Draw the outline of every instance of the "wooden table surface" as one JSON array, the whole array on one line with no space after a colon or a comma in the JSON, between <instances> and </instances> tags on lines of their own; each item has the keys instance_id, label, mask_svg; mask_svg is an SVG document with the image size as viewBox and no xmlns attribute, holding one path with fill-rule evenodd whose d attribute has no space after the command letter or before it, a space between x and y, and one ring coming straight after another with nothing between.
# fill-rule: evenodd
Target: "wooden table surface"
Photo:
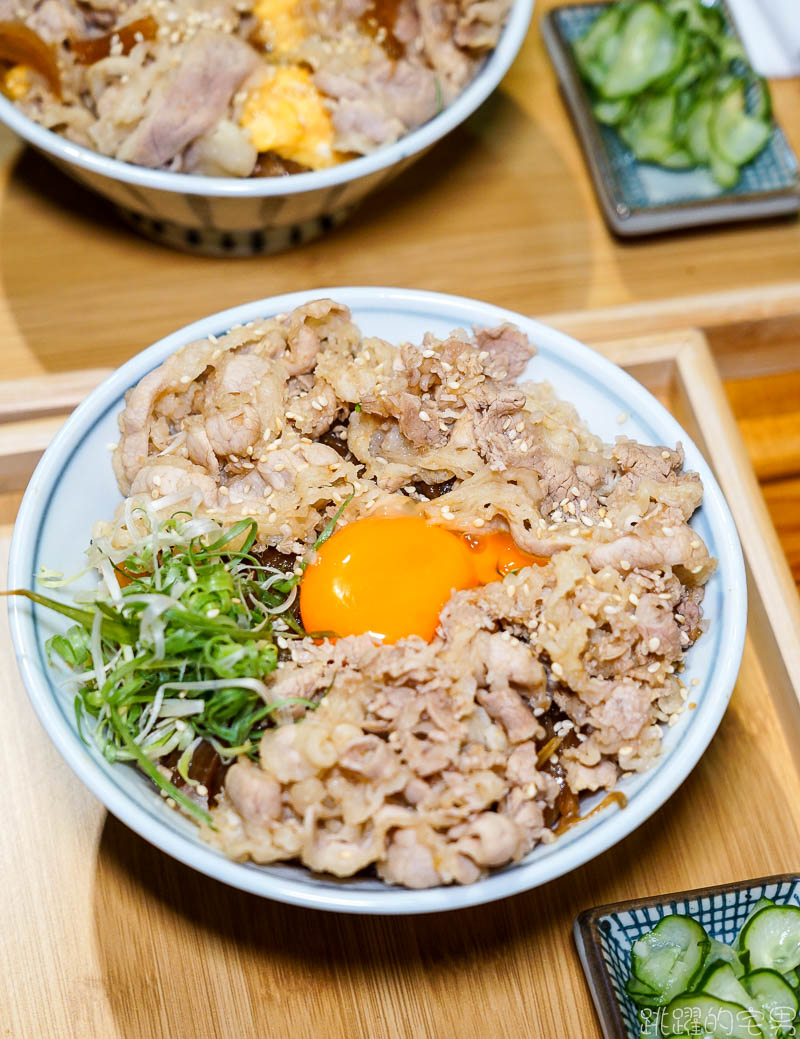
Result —
<instances>
[{"instance_id":1,"label":"wooden table surface","mask_svg":"<svg viewBox=\"0 0 800 1039\"><path fill-rule=\"evenodd\" d=\"M393 185L373 197L342 227L294 252L250 260L214 260L173 253L130 232L104 202L84 191L0 127L0 379L15 379L88 367L114 366L171 330L214 310L283 291L350 284L404 285L474 296L555 322L588 338L601 338L609 308L632 332L697 324L705 328L725 379L726 389L794 575L800 583L800 221L788 219L623 242L610 235L601 217L541 39L538 22L554 0L539 0L528 40L502 87L477 114ZM187 871L163 857L85 800L85 793L71 776L53 795L53 811L85 819L86 828L67 841L71 862L52 862L54 872L72 866L100 839L103 852L94 882L94 921L76 920L76 933L93 930L106 955L105 976L122 1036L214 1036L228 1033L217 1012L219 993L236 1002L237 1019L263 1022L252 1035L378 1036L459 1034L455 1015L449 1032L440 1013L428 1020L402 1021L396 993L415 980L409 962L425 965L444 999L448 990L448 964L425 961L429 933L440 949L448 918L402 922L396 929L371 930L351 921L303 914L303 926L295 935L289 914L213 884L187 884ZM479 967L511 1006L515 979L504 975L503 944L531 922L514 918L514 902L474 912L475 935L450 945L451 964L460 971ZM104 1037L93 1009L95 979L76 970L81 983L57 997L71 1012L53 1033L39 1030L46 1016L21 1032L8 1024L0 1005L0 1036ZM383 999L333 1021L322 1020L313 992L320 983L330 997L348 980L372 976L379 969L393 977ZM800 79L773 85L776 115L800 154ZM22 935L29 969L40 972L72 950L35 943ZM208 943L205 977L187 977L183 951L196 942ZM270 955L269 990L257 994L240 981ZM569 1018L570 1007L555 999L566 1018L562 1036L596 1035L596 1025ZM32 784L63 767L49 747L43 762L30 762ZM12 520L19 495L0 495L0 524ZM585 882L582 873L552 885L553 913L562 891ZM331 940L348 953L340 972L325 957ZM238 960L215 963L213 950L238 944ZM162 926L169 939L152 960L151 931ZM483 1035L500 1035L496 1006ZM41 908L38 934L46 933L51 906ZM47 842L48 819L36 821L37 840ZM189 904L188 890L208 896L204 905ZM187 1000L182 1018L163 1010ZM563 950L543 948L531 954L563 957ZM284 1011L298 1016L279 1029ZM530 1035L552 1038L532 1025Z\"/></svg>"}]
</instances>

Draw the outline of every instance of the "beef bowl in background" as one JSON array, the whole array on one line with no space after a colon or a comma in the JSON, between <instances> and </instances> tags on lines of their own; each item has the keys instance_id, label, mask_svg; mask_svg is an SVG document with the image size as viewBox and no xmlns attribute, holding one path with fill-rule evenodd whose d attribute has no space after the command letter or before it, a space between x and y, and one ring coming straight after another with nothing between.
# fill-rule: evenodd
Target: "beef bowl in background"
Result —
<instances>
[{"instance_id":1,"label":"beef bowl in background","mask_svg":"<svg viewBox=\"0 0 800 1039\"><path fill-rule=\"evenodd\" d=\"M129 223L142 233L168 246L208 255L247 256L275 252L304 243L342 222L369 193L394 179L436 143L464 121L487 99L505 76L521 48L531 20L535 0L515 0L497 45L462 93L431 120L388 146L333 167L285 176L245 178L194 175L149 168L107 157L49 130L24 114L9 98L0 95L0 120L75 180L109 200Z\"/></svg>"}]
</instances>

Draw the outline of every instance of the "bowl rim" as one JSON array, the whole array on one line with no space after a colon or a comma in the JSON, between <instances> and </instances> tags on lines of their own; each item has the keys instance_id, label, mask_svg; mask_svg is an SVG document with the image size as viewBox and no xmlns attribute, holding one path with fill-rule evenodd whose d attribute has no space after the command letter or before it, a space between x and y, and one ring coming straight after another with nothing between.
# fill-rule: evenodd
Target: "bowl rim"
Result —
<instances>
[{"instance_id":1,"label":"bowl rim","mask_svg":"<svg viewBox=\"0 0 800 1039\"><path fill-rule=\"evenodd\" d=\"M222 198L255 198L295 195L338 186L377 173L425 150L447 134L474 112L497 87L510 68L524 42L532 17L535 0L514 0L498 43L474 78L453 102L427 122L395 142L366 155L326 169L282 177L248 178L214 177L152 169L109 157L51 131L24 114L11 100L0 94L0 119L26 141L44 153L62 162L105 177L139 187L163 191Z\"/></svg>"},{"instance_id":2,"label":"bowl rim","mask_svg":"<svg viewBox=\"0 0 800 1039\"><path fill-rule=\"evenodd\" d=\"M625 810L610 809L578 828L568 844L554 842L540 858L499 870L472 885L429 888L421 892L388 886L379 890L310 885L304 878L278 876L261 867L234 862L164 819L157 818L113 781L88 751L58 705L53 684L39 668L35 615L28 602L9 598L9 622L18 665L31 702L55 746L84 784L127 826L170 855L205 874L246 891L301 906L354 913L411 914L462 908L500 899L546 883L595 858L636 829L672 795L694 767L716 731L727 706L740 665L746 629L747 599L744 564L736 527L721 491L705 459L673 416L636 380L603 356L565 334L515 312L463 297L403 288L340 286L298 291L233 307L199 320L164 337L123 364L81 403L57 434L37 466L23 498L14 529L9 559L8 587L23 587L31 581L40 527L64 465L88 431L135 382L183 344L265 316L287 311L318 297L331 297L361 312L434 307L440 319L452 321L452 327L514 323L602 385L623 394L630 414L647 415L666 439L682 442L704 484L704 508L714 535L714 546L719 563L715 578L726 581L718 623L725 649L704 686L704 695L677 745L669 753L669 769L654 767Z\"/></svg>"}]
</instances>

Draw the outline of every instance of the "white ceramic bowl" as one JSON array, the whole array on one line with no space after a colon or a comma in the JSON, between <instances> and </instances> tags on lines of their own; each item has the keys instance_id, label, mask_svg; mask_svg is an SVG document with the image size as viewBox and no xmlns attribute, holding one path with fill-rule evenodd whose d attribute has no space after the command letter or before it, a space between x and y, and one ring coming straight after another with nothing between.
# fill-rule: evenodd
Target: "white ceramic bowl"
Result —
<instances>
[{"instance_id":1,"label":"white ceramic bowl","mask_svg":"<svg viewBox=\"0 0 800 1039\"><path fill-rule=\"evenodd\" d=\"M400 914L452 909L490 901L532 888L582 865L630 833L664 803L690 772L710 741L724 713L739 667L746 624L746 591L743 561L735 527L721 492L702 455L667 411L639 383L591 349L540 323L490 305L458 297L411 290L374 288L323 289L281 296L237 307L201 320L161 340L123 365L81 404L54 439L34 473L20 509L11 550L9 587L31 587L42 564L71 574L80 571L94 521L111 515L120 497L112 471L109 447L118 437L117 420L125 391L182 345L196 338L222 334L235 324L284 312L315 297L328 295L348 305L365 334L418 342L426 330L444 337L452 328L515 321L539 348L526 376L550 381L562 397L574 403L594 431L610 442L621 432L647 443L684 444L687 468L700 472L705 489L704 502L693 523L720 563L707 588L704 609L711 628L688 653L687 679L700 679L691 691L698 708L684 713L676 726L665 730L663 754L651 771L620 783L629 803L626 809L609 808L576 825L551 845L535 849L522 863L501 869L472 886L411 891L360 878L342 882L314 875L296 865L265 867L233 862L200 841L193 824L167 807L146 778L129 765L110 765L77 734L70 695L58 686L44 656L44 641L60 624L48 613L16 598L10 601L11 630L23 679L38 715L59 750L74 771L120 820L153 844L200 871L241 889L287 902L338 911ZM621 428L616 419L623 410L632 416Z\"/></svg>"},{"instance_id":2,"label":"white ceramic bowl","mask_svg":"<svg viewBox=\"0 0 800 1039\"><path fill-rule=\"evenodd\" d=\"M0 94L0 119L74 179L109 199L126 219L144 234L176 248L211 255L243 256L274 252L309 240L344 220L369 193L396 177L478 108L500 83L519 52L531 20L535 0L515 0L496 48L464 91L436 117L393 144L333 168L284 177L260 178L204 177L150 169L107 157L51 132L26 116L15 104Z\"/></svg>"}]
</instances>

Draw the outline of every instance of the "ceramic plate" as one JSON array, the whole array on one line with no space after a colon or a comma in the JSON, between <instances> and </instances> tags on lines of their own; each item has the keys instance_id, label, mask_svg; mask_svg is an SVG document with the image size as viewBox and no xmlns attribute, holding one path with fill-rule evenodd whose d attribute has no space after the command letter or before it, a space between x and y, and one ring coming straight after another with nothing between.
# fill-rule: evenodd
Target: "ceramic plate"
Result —
<instances>
[{"instance_id":1,"label":"ceramic plate","mask_svg":"<svg viewBox=\"0 0 800 1039\"><path fill-rule=\"evenodd\" d=\"M780 127L774 124L772 135L764 150L742 169L739 183L728 191L716 184L706 168L674 171L637 160L613 128L599 124L592 113L591 102L572 55L572 43L582 36L608 4L598 3L558 7L543 19L542 32L591 174L604 217L613 231L622 236L635 236L689 227L792 214L800 210L800 186L797 161ZM732 22L723 3L715 3L723 12L733 33Z\"/></svg>"},{"instance_id":2,"label":"ceramic plate","mask_svg":"<svg viewBox=\"0 0 800 1039\"><path fill-rule=\"evenodd\" d=\"M690 891L638 899L598 907L582 912L575 921L574 938L603 1030L605 1039L640 1039L636 1007L624 989L630 974L631 950L634 942L653 929L665 915L691 916L698 921L710 937L733 946L744 923L760 899L767 898L781 905L800 906L800 877L794 874L784 874L745 882L707 887ZM652 1016L654 1033L658 1013L655 1009Z\"/></svg>"},{"instance_id":3,"label":"ceramic plate","mask_svg":"<svg viewBox=\"0 0 800 1039\"><path fill-rule=\"evenodd\" d=\"M71 696L59 685L46 663L44 644L59 622L21 599L10 601L11 630L24 682L40 719L68 764L119 819L154 845L200 871L246 891L305 906L361 913L420 913L475 905L527 890L574 869L612 846L648 818L679 786L705 750L725 711L740 663L746 620L746 590L742 557L735 527L721 492L702 455L667 411L630 376L590 349L540 323L496 307L463 298L410 290L373 288L319 289L255 302L205 318L161 340L123 365L84 401L54 439L34 473L20 509L11 549L9 587L32 587L42 565L70 573L80 572L94 521L111 516L120 496L112 471L110 449L118 438L117 419L126 391L179 347L196 338L222 334L234 325L287 311L318 296L330 296L348 305L363 332L393 341L419 341L426 330L444 338L452 328L515 322L529 335L539 350L525 376L551 382L561 396L575 404L594 432L611 442L620 432L649 444L684 444L687 469L698 471L705 487L704 502L693 523L720 564L707 587L704 609L711 628L689 653L686 680L699 679L692 692L698 706L665 732L663 753L651 772L625 780L620 786L628 798L628 808L610 807L577 825L551 845L537 848L522 862L497 871L474 885L415 891L389 887L371 877L337 881L292 865L259 866L231 861L199 840L192 822L169 809L143 774L124 764L111 765L77 735ZM616 420L622 411L631 416L621 427Z\"/></svg>"}]
</instances>

